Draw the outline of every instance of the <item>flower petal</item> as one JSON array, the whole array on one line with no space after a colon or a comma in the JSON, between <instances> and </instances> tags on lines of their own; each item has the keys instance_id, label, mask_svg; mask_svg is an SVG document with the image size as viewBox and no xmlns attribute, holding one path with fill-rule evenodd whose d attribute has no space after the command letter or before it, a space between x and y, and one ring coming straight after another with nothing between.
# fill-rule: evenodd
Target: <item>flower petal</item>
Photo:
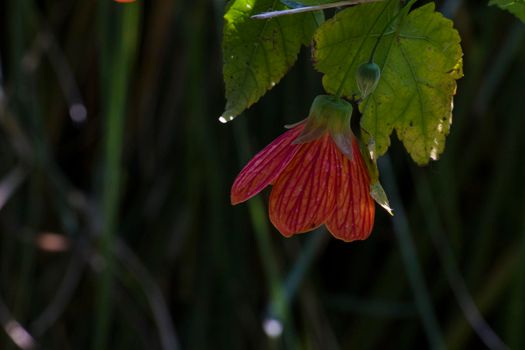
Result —
<instances>
[{"instance_id":1,"label":"flower petal","mask_svg":"<svg viewBox=\"0 0 525 350\"><path fill-rule=\"evenodd\" d=\"M231 190L231 203L234 205L245 201L257 194L275 179L282 171L298 151L301 145L291 144L303 130L304 125L300 125L288 131L287 131L267 146L254 157L250 161L241 171L235 180Z\"/></svg>"},{"instance_id":2,"label":"flower petal","mask_svg":"<svg viewBox=\"0 0 525 350\"><path fill-rule=\"evenodd\" d=\"M283 235L288 237L296 233L300 233L312 230L324 223L331 214L335 206L336 190L340 185L341 175L340 156L336 147L329 135L325 134L321 139L302 145L299 151L277 179L270 195L269 214L271 222Z\"/></svg>"},{"instance_id":3,"label":"flower petal","mask_svg":"<svg viewBox=\"0 0 525 350\"><path fill-rule=\"evenodd\" d=\"M370 195L370 179L364 162L361 155L357 141L353 139L353 159L350 160L339 152L340 161L342 164L342 182L341 186L337 191L336 205L331 216L326 223L327 229L331 232L334 237L345 241L362 240L368 238L371 232L373 226L375 211L374 202Z\"/></svg>"}]
</instances>

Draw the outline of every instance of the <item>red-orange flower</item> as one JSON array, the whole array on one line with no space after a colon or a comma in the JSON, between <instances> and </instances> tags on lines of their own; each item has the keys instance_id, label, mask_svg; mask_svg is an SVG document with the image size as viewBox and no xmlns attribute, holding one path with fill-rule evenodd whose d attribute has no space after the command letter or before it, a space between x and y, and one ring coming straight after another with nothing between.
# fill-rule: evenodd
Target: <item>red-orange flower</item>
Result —
<instances>
[{"instance_id":1,"label":"red-orange flower","mask_svg":"<svg viewBox=\"0 0 525 350\"><path fill-rule=\"evenodd\" d=\"M256 155L242 170L234 182L231 192L231 203L236 204L245 201L258 193L269 184L273 185L269 202L269 214L271 222L285 236L310 231L324 224L333 236L345 241L362 240L369 236L373 226L375 209L373 200L370 194L370 176L360 151L360 147L350 128L350 118L353 107L347 102L333 96L320 95L315 99L307 119L291 128Z\"/></svg>"}]
</instances>

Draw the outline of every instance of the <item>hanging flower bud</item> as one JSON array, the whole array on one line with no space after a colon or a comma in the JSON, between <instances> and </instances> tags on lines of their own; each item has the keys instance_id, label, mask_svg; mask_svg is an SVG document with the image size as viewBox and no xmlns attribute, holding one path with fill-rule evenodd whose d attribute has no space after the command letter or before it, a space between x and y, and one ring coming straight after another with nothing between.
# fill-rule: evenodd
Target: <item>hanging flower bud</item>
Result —
<instances>
[{"instance_id":1,"label":"hanging flower bud","mask_svg":"<svg viewBox=\"0 0 525 350\"><path fill-rule=\"evenodd\" d=\"M379 81L381 72L380 73L380 68L376 63L372 62L368 62L363 64L359 66L357 71L356 78L357 84L362 96L361 95L362 100L369 96L375 89Z\"/></svg>"},{"instance_id":2,"label":"hanging flower bud","mask_svg":"<svg viewBox=\"0 0 525 350\"><path fill-rule=\"evenodd\" d=\"M333 96L321 95L314 100L307 119L290 127L288 131L275 140L252 159L239 174L231 189L231 204L237 204L247 200L269 185L273 186L269 201L269 214L271 222L285 236L310 231L324 224L334 237L346 241L360 240L365 239L370 235L373 225L375 209L370 190L370 176L358 141L351 131L350 122L352 111L352 105L343 99Z\"/></svg>"}]
</instances>

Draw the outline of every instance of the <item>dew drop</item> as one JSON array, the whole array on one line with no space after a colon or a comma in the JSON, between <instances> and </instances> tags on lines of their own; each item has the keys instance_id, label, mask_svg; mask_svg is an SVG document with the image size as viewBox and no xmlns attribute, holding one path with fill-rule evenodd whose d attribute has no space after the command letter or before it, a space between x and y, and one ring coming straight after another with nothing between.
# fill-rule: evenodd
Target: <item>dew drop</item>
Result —
<instances>
[{"instance_id":1,"label":"dew drop","mask_svg":"<svg viewBox=\"0 0 525 350\"><path fill-rule=\"evenodd\" d=\"M233 120L234 118L234 116L232 115L227 116L229 117L220 116L218 120L222 123L224 124L228 122Z\"/></svg>"}]
</instances>

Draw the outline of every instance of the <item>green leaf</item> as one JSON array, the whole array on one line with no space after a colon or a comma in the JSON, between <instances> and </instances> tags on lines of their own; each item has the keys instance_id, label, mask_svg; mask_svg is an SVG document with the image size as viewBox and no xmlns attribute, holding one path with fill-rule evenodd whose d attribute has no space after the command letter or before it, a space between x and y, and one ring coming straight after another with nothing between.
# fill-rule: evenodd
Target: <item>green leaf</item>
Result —
<instances>
[{"instance_id":1,"label":"green leaf","mask_svg":"<svg viewBox=\"0 0 525 350\"><path fill-rule=\"evenodd\" d=\"M415 162L425 165L431 159L437 159L444 149L444 142L451 123L453 96L456 90L456 80L462 76L462 54L459 35L452 27L452 22L435 11L433 2L408 13L395 17L399 10L399 1L391 0L386 2L366 4L343 10L316 31L314 57L316 68L324 74L323 84L327 92L342 95L350 98L359 94L355 77L357 69L362 63L368 62L377 39L386 27L384 35L380 41L375 54L375 61L381 68L381 78L374 92L360 104L362 130L371 152L376 157L383 155L390 145L390 136L394 129Z\"/></svg>"},{"instance_id":2,"label":"green leaf","mask_svg":"<svg viewBox=\"0 0 525 350\"><path fill-rule=\"evenodd\" d=\"M525 22L525 0L491 0L488 5L496 5L503 9L504 9L510 12L520 19L521 21Z\"/></svg>"},{"instance_id":3,"label":"green leaf","mask_svg":"<svg viewBox=\"0 0 525 350\"><path fill-rule=\"evenodd\" d=\"M286 7L277 0L236 0L231 2L226 12L223 39L223 72L225 83L227 104L220 120L224 122L231 120L253 104L270 89L275 86L295 62L302 44L306 45L310 43L314 31L323 20L322 13L308 13L292 16L262 20L250 19L251 15L270 10L280 10Z\"/></svg>"}]
</instances>

